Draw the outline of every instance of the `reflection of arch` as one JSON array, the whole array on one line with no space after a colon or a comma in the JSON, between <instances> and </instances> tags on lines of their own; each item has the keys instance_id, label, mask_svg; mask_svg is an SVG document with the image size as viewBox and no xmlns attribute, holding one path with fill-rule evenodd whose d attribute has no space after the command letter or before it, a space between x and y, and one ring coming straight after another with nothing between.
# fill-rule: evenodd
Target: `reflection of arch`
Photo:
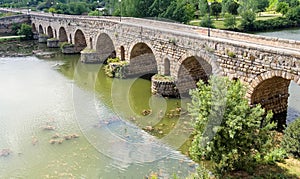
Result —
<instances>
[{"instance_id":1,"label":"reflection of arch","mask_svg":"<svg viewBox=\"0 0 300 179\"><path fill-rule=\"evenodd\" d=\"M97 54L98 52L100 56L100 60L103 61L110 57L114 58L116 55L115 47L113 42L109 35L105 33L102 33L98 36L96 44L96 48Z\"/></svg>"},{"instance_id":2,"label":"reflection of arch","mask_svg":"<svg viewBox=\"0 0 300 179\"><path fill-rule=\"evenodd\" d=\"M32 32L35 32L33 33L37 32L36 26L33 22L32 25Z\"/></svg>"},{"instance_id":3,"label":"reflection of arch","mask_svg":"<svg viewBox=\"0 0 300 179\"><path fill-rule=\"evenodd\" d=\"M87 47L87 45L85 37L82 31L78 29L77 31L76 29L74 40L75 50L76 52L80 52L82 50L86 47Z\"/></svg>"},{"instance_id":4,"label":"reflection of arch","mask_svg":"<svg viewBox=\"0 0 300 179\"><path fill-rule=\"evenodd\" d=\"M44 34L44 31L42 25L39 25L39 34Z\"/></svg>"},{"instance_id":5,"label":"reflection of arch","mask_svg":"<svg viewBox=\"0 0 300 179\"><path fill-rule=\"evenodd\" d=\"M170 60L167 58L165 58L164 61L164 75L170 75Z\"/></svg>"},{"instance_id":6,"label":"reflection of arch","mask_svg":"<svg viewBox=\"0 0 300 179\"><path fill-rule=\"evenodd\" d=\"M48 26L47 30L47 34L49 38L53 38L54 37L53 34L53 30L51 26Z\"/></svg>"},{"instance_id":7,"label":"reflection of arch","mask_svg":"<svg viewBox=\"0 0 300 179\"><path fill-rule=\"evenodd\" d=\"M130 60L130 67L134 74L153 74L157 73L157 64L155 56L153 51L150 47L150 46L143 42L138 42L140 43L137 43L131 48L129 62Z\"/></svg>"},{"instance_id":8,"label":"reflection of arch","mask_svg":"<svg viewBox=\"0 0 300 179\"><path fill-rule=\"evenodd\" d=\"M179 69L177 72L177 89L178 87L180 93L187 93L191 89L196 88L196 84L200 79L206 82L208 81L209 77L212 73L212 66L206 61L202 58L195 56L191 56L186 58L185 58L180 65Z\"/></svg>"},{"instance_id":9,"label":"reflection of arch","mask_svg":"<svg viewBox=\"0 0 300 179\"><path fill-rule=\"evenodd\" d=\"M67 42L68 40L67 34L65 28L64 27L60 27L59 30L59 41L62 42Z\"/></svg>"},{"instance_id":10,"label":"reflection of arch","mask_svg":"<svg viewBox=\"0 0 300 179\"><path fill-rule=\"evenodd\" d=\"M125 51L124 46L121 46L120 49L121 57L121 61L125 61Z\"/></svg>"}]
</instances>

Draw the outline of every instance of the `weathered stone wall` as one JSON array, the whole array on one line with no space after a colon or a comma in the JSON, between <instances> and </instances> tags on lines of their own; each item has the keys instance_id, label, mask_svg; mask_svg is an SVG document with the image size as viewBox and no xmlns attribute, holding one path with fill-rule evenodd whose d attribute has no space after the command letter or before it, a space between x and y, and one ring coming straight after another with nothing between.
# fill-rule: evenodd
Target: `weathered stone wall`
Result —
<instances>
[{"instance_id":1,"label":"weathered stone wall","mask_svg":"<svg viewBox=\"0 0 300 179\"><path fill-rule=\"evenodd\" d=\"M98 47L102 47L109 43L109 50L115 49L117 57L121 57L121 53L124 53L124 58L129 64L127 68L128 74L135 75L144 74L157 71L158 74L164 74L167 70L177 83L181 80L186 79L189 83L182 83L182 91L187 91L194 86L195 88L195 82L199 79L207 80L207 76L211 74L222 75L241 80L248 86L247 98L251 99L253 95L260 94L263 90L256 86L273 77L281 77L289 81L293 80L300 85L300 42L291 40L287 40L233 32L211 29L211 37L207 37L207 28L195 27L179 24L168 23L134 18L124 18L121 23L117 20L113 18L91 18L79 16L79 17L59 15L52 16L44 15L32 15L32 21L37 28L41 24L45 33L48 26L52 27L53 31L59 32L59 28L64 27L68 38L68 42L75 43L75 33L78 29L83 32L85 41L88 48L101 51ZM151 50L145 54L144 50L139 51L134 48L139 43L145 44ZM197 65L185 65L191 57L198 59L206 63L200 63ZM277 83L285 87L279 89L284 95L287 83ZM187 73L179 73L183 67L187 69ZM105 34L105 40L99 40L102 33ZM280 104L285 108L284 99ZM169 59L169 64L165 65L166 59ZM200 65L203 70L196 69ZM272 107L276 112L278 107ZM271 95L278 95L275 92ZM170 69L165 69L167 65Z\"/></svg>"},{"instance_id":2,"label":"weathered stone wall","mask_svg":"<svg viewBox=\"0 0 300 179\"><path fill-rule=\"evenodd\" d=\"M13 28L14 24L20 24L24 23L29 24L31 23L30 18L30 16L26 15L14 15L16 16L12 16L0 18L0 34L6 35L8 34L12 34L13 32Z\"/></svg>"}]
</instances>

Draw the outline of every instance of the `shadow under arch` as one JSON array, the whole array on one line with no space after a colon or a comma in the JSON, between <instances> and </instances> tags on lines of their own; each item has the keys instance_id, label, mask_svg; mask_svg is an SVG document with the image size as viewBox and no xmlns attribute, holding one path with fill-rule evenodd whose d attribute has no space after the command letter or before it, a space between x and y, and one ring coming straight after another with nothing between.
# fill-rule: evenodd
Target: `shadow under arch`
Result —
<instances>
[{"instance_id":1,"label":"shadow under arch","mask_svg":"<svg viewBox=\"0 0 300 179\"><path fill-rule=\"evenodd\" d=\"M99 57L101 62L105 62L108 58L115 58L116 56L116 52L113 40L112 39L107 33L100 33L97 38L96 45L96 51L99 55Z\"/></svg>"},{"instance_id":2,"label":"shadow under arch","mask_svg":"<svg viewBox=\"0 0 300 179\"><path fill-rule=\"evenodd\" d=\"M295 81L299 85L296 75L279 71L270 71L265 73L258 75L255 79L250 82L250 86L247 92L247 96L250 100L250 105L255 105L259 104L267 111L272 111L274 115L273 114L273 119L278 122L277 126L278 130L282 130L286 124L286 120L288 107L289 91L290 82Z\"/></svg>"},{"instance_id":3,"label":"shadow under arch","mask_svg":"<svg viewBox=\"0 0 300 179\"><path fill-rule=\"evenodd\" d=\"M158 72L157 67L157 62L153 48L151 48L151 46L144 42L136 42L130 49L129 63L130 65L129 70L129 74L130 76L134 76L139 75L139 76L150 75L156 74Z\"/></svg>"},{"instance_id":4,"label":"shadow under arch","mask_svg":"<svg viewBox=\"0 0 300 179\"><path fill-rule=\"evenodd\" d=\"M74 40L74 46L75 44L74 48L75 52L79 53L81 51L85 48L87 47L86 39L84 33L83 34L82 30L78 29L75 31Z\"/></svg>"},{"instance_id":5,"label":"shadow under arch","mask_svg":"<svg viewBox=\"0 0 300 179\"><path fill-rule=\"evenodd\" d=\"M68 37L66 31L64 27L60 27L59 30L58 36L59 42L68 42Z\"/></svg>"},{"instance_id":6,"label":"shadow under arch","mask_svg":"<svg viewBox=\"0 0 300 179\"><path fill-rule=\"evenodd\" d=\"M189 92L190 89L193 89L197 87L197 83L200 79L206 83L208 82L209 78L213 73L213 68L211 64L207 62L204 58L197 56L187 56L189 57L184 57L180 60L177 72L176 81L176 86L179 91L180 95L187 96Z\"/></svg>"},{"instance_id":7,"label":"shadow under arch","mask_svg":"<svg viewBox=\"0 0 300 179\"><path fill-rule=\"evenodd\" d=\"M43 26L41 25L39 25L39 29L38 33L40 34L44 34Z\"/></svg>"},{"instance_id":8,"label":"shadow under arch","mask_svg":"<svg viewBox=\"0 0 300 179\"><path fill-rule=\"evenodd\" d=\"M53 32L53 30L51 26L48 26L47 30L47 34L49 38L53 38L54 37Z\"/></svg>"}]
</instances>

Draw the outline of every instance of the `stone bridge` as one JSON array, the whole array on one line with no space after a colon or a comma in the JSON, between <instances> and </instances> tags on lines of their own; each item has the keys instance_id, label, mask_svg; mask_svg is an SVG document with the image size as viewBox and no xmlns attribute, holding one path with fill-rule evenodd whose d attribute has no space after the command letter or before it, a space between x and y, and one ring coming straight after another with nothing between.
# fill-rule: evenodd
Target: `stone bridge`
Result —
<instances>
[{"instance_id":1,"label":"stone bridge","mask_svg":"<svg viewBox=\"0 0 300 179\"><path fill-rule=\"evenodd\" d=\"M199 27L143 19L124 17L120 21L119 17L101 17L73 16L31 12L30 16L33 31L40 34L45 34L50 38L56 38L61 42L73 43L75 51L81 52L81 60L86 63L102 63L109 57L117 56L123 61L129 62L126 68L126 76L141 76L147 74L158 74L156 79L152 77L152 92L166 96L187 93L189 89L196 88L196 82L200 79L206 81L211 74L227 76L232 79L239 79L246 84L248 88L247 97L252 105L260 103L265 108L279 115L286 115L289 95L288 91L289 85L292 80L300 86L300 42L298 41L266 37L256 35L211 29L210 36L206 36L208 29Z\"/></svg>"}]
</instances>

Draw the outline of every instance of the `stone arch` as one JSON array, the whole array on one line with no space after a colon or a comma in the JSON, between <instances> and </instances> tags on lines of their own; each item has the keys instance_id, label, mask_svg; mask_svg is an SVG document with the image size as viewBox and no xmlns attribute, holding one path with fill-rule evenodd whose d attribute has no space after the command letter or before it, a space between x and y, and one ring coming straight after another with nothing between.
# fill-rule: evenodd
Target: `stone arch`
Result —
<instances>
[{"instance_id":1,"label":"stone arch","mask_svg":"<svg viewBox=\"0 0 300 179\"><path fill-rule=\"evenodd\" d=\"M42 25L39 25L39 32L38 30L39 34L44 34L44 31Z\"/></svg>"},{"instance_id":2,"label":"stone arch","mask_svg":"<svg viewBox=\"0 0 300 179\"><path fill-rule=\"evenodd\" d=\"M58 37L60 42L68 42L68 37L66 31L64 27L60 27L59 30L59 36Z\"/></svg>"},{"instance_id":3,"label":"stone arch","mask_svg":"<svg viewBox=\"0 0 300 179\"><path fill-rule=\"evenodd\" d=\"M109 58L115 58L116 56L116 52L113 40L112 39L107 33L100 33L97 38L96 45L96 51L99 55L100 61L104 61Z\"/></svg>"},{"instance_id":4,"label":"stone arch","mask_svg":"<svg viewBox=\"0 0 300 179\"><path fill-rule=\"evenodd\" d=\"M209 76L213 74L213 66L207 61L202 57L196 56L186 56L188 57L184 57L179 61L178 70L176 70L177 74L176 79L177 79L176 84L177 88L181 94L188 94L189 90L197 87L196 84L200 79L204 81L206 84L207 80L208 82Z\"/></svg>"},{"instance_id":5,"label":"stone arch","mask_svg":"<svg viewBox=\"0 0 300 179\"><path fill-rule=\"evenodd\" d=\"M145 42L137 42L139 43L134 43L134 45L130 48L129 55L130 70L129 70L132 75L141 75L152 74L156 74L158 70L157 69L157 62L155 54L155 52L152 47Z\"/></svg>"},{"instance_id":6,"label":"stone arch","mask_svg":"<svg viewBox=\"0 0 300 179\"><path fill-rule=\"evenodd\" d=\"M49 38L53 38L54 37L53 32L53 30L51 26L48 26L47 30L47 34Z\"/></svg>"},{"instance_id":7,"label":"stone arch","mask_svg":"<svg viewBox=\"0 0 300 179\"><path fill-rule=\"evenodd\" d=\"M164 61L164 75L170 75L170 62L169 58L165 58Z\"/></svg>"},{"instance_id":8,"label":"stone arch","mask_svg":"<svg viewBox=\"0 0 300 179\"><path fill-rule=\"evenodd\" d=\"M32 32L34 33L38 32L37 31L35 23L32 23Z\"/></svg>"},{"instance_id":9,"label":"stone arch","mask_svg":"<svg viewBox=\"0 0 300 179\"><path fill-rule=\"evenodd\" d=\"M290 73L279 71L270 71L259 75L254 79L250 83L250 85L247 92L247 96L251 105L255 105L260 104L267 111L271 110L274 114L274 119L278 119L278 128L282 130L282 125L286 124L286 118L288 105L289 91L289 87L291 80L295 81L300 86L300 78L296 75Z\"/></svg>"},{"instance_id":10,"label":"stone arch","mask_svg":"<svg viewBox=\"0 0 300 179\"><path fill-rule=\"evenodd\" d=\"M125 50L124 46L121 46L120 49L120 59L121 61L125 61Z\"/></svg>"},{"instance_id":11,"label":"stone arch","mask_svg":"<svg viewBox=\"0 0 300 179\"><path fill-rule=\"evenodd\" d=\"M83 34L82 30L78 29L75 32L74 39L75 51L78 52L82 51L83 49L87 47L86 39L84 33Z\"/></svg>"}]
</instances>

